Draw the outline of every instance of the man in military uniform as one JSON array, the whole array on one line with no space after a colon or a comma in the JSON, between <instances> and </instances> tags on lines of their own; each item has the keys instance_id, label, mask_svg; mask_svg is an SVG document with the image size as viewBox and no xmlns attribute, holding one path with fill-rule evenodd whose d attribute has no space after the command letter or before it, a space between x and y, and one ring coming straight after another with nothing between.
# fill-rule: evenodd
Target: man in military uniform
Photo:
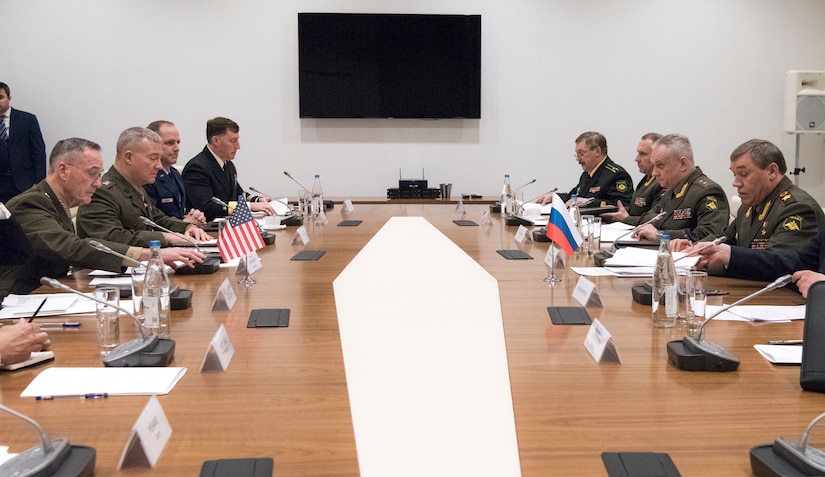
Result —
<instances>
[{"instance_id":1,"label":"man in military uniform","mask_svg":"<svg viewBox=\"0 0 825 477\"><path fill-rule=\"evenodd\" d=\"M654 143L652 153L653 175L665 191L660 202L660 209L667 214L664 218L654 223L641 226L633 235L643 240L656 240L659 233L666 233L672 238L689 238L693 240L712 239L722 235L729 220L729 207L726 196L722 188L703 174L700 168L695 165L692 149L688 138L680 134L670 134L664 136ZM639 221L644 222L656 215L659 210L649 210Z\"/></svg>"},{"instance_id":2,"label":"man in military uniform","mask_svg":"<svg viewBox=\"0 0 825 477\"><path fill-rule=\"evenodd\" d=\"M727 243L758 250L773 249L800 249L812 239L820 230L825 228L825 215L817 201L806 192L794 185L785 174L787 170L785 159L778 147L766 140L752 139L742 144L732 152L730 169L734 175L733 185L737 190L742 203L735 220L725 230ZM675 250L687 249L689 244L681 242L673 244Z\"/></svg>"},{"instance_id":3,"label":"man in military uniform","mask_svg":"<svg viewBox=\"0 0 825 477\"><path fill-rule=\"evenodd\" d=\"M161 167L160 158L162 153L161 138L157 133L145 128L133 127L122 132L118 139L115 162L103 177L102 185L93 195L90 202L78 208L77 221L78 234L82 237L104 239L136 246L148 246L151 240L159 240L162 246L175 245L190 245L190 241L174 233L156 231L141 221L141 217L146 217L161 226L188 237L195 242L211 240L210 236L200 228L177 218L168 216L150 203L142 186L155 181L157 170Z\"/></svg>"},{"instance_id":4,"label":"man in military uniform","mask_svg":"<svg viewBox=\"0 0 825 477\"><path fill-rule=\"evenodd\" d=\"M584 132L575 141L576 147L574 157L580 165L584 171L581 176L578 185L567 194L559 194L563 200L568 201L573 193L578 195L578 202L582 202L589 198L593 198L595 202L592 206L601 207L614 204L619 200L625 205L630 204L630 199L633 193L633 182L626 170L612 161L607 155L607 147L606 138L598 132ZM546 204L552 202L553 194L547 194L536 201L540 204Z\"/></svg>"},{"instance_id":5,"label":"man in military uniform","mask_svg":"<svg viewBox=\"0 0 825 477\"><path fill-rule=\"evenodd\" d=\"M77 237L71 218L70 208L89 202L98 187L103 170L103 162L98 144L84 139L72 138L59 141L51 152L47 177L5 204L18 221L33 249L34 259L23 265L0 267L0 298L10 293L27 294L39 287L41 277L61 278L67 274L70 266L85 268L101 269L118 272L131 263L116 256L97 250L90 245L88 240ZM204 255L192 249L162 249L163 260L170 265L178 260L192 267L191 261L202 262ZM137 260L148 260L150 253L148 248L131 247L127 245L103 240L104 244L115 251Z\"/></svg>"},{"instance_id":6,"label":"man in military uniform","mask_svg":"<svg viewBox=\"0 0 825 477\"><path fill-rule=\"evenodd\" d=\"M637 154L635 160L640 172L645 175L638 184L631 198L630 206L626 209L621 201L617 201L618 211L607 213L601 215L604 220L621 222L631 225L638 225L642 216L655 206L657 206L663 192L662 188L652 175L653 167L651 156L653 143L663 136L657 133L647 133L641 138L636 150Z\"/></svg>"}]
</instances>

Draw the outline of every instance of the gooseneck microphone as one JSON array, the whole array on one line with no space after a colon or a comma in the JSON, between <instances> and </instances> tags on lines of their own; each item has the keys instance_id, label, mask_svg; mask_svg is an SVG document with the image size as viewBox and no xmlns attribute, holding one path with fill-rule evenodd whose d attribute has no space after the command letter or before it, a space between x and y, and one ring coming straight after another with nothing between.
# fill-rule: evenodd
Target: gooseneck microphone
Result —
<instances>
[{"instance_id":1,"label":"gooseneck microphone","mask_svg":"<svg viewBox=\"0 0 825 477\"><path fill-rule=\"evenodd\" d=\"M155 228L164 232L170 233L178 237L183 239L189 243L194 246L197 251L203 253L199 246L195 241L188 237L184 234L177 232L171 230L156 223L145 216L140 216L139 220L146 225Z\"/></svg>"},{"instance_id":2,"label":"gooseneck microphone","mask_svg":"<svg viewBox=\"0 0 825 477\"><path fill-rule=\"evenodd\" d=\"M632 229L621 235L615 239L612 243L610 248L611 256L614 251L618 248L618 242L623 238L637 231L644 226L651 224L655 222L664 217L668 213L665 211L661 211L649 220L643 223L638 225Z\"/></svg>"},{"instance_id":3,"label":"gooseneck microphone","mask_svg":"<svg viewBox=\"0 0 825 477\"><path fill-rule=\"evenodd\" d=\"M39 424L33 419L6 406L0 404L0 409L26 422L35 428L41 444L18 454L0 465L0 475L6 476L85 475L92 475L95 466L96 452L93 448L82 446L71 446L66 437L50 440Z\"/></svg>"},{"instance_id":4,"label":"gooseneck microphone","mask_svg":"<svg viewBox=\"0 0 825 477\"><path fill-rule=\"evenodd\" d=\"M159 338L157 334L148 334L139 319L130 311L120 306L111 304L99 299L93 295L83 293L49 277L41 277L40 282L45 285L73 293L93 301L107 305L124 313L132 318L140 331L141 336L118 346L111 351L103 360L104 365L110 367L155 367L168 365L174 357L175 343L172 339Z\"/></svg>"},{"instance_id":5,"label":"gooseneck microphone","mask_svg":"<svg viewBox=\"0 0 825 477\"><path fill-rule=\"evenodd\" d=\"M523 188L536 182L536 179L532 179L532 180L513 190L513 192L516 192Z\"/></svg>"},{"instance_id":6,"label":"gooseneck microphone","mask_svg":"<svg viewBox=\"0 0 825 477\"><path fill-rule=\"evenodd\" d=\"M558 191L558 187L553 188L553 189L543 193L531 199L526 201L526 203L530 203L546 195L551 194L552 194Z\"/></svg>"},{"instance_id":7,"label":"gooseneck microphone","mask_svg":"<svg viewBox=\"0 0 825 477\"><path fill-rule=\"evenodd\" d=\"M289 172L285 171L284 170L284 175L291 179L294 182L305 191L311 194L311 191L304 186L293 177Z\"/></svg>"},{"instance_id":8,"label":"gooseneck microphone","mask_svg":"<svg viewBox=\"0 0 825 477\"><path fill-rule=\"evenodd\" d=\"M777 438L773 445L773 451L789 463L801 473L800 475L821 475L825 474L825 453L821 450L808 445L809 437L813 427L825 417L825 412L816 417L811 421L802 435L799 441L794 440L782 437Z\"/></svg>"},{"instance_id":9,"label":"gooseneck microphone","mask_svg":"<svg viewBox=\"0 0 825 477\"><path fill-rule=\"evenodd\" d=\"M89 243L92 247L99 251L117 256L127 261L134 266L141 267L144 265L141 262L125 255L115 251L109 247L96 240L90 240Z\"/></svg>"},{"instance_id":10,"label":"gooseneck microphone","mask_svg":"<svg viewBox=\"0 0 825 477\"><path fill-rule=\"evenodd\" d=\"M786 286L791 280L791 274L786 274L763 288L731 304L723 307L704 321L696 333L696 337L686 336L681 341L672 341L667 344L667 352L669 361L679 369L689 371L710 371L725 372L738 370L739 360L723 347L702 339L704 328L712 319L731 308L769 291Z\"/></svg>"},{"instance_id":11,"label":"gooseneck microphone","mask_svg":"<svg viewBox=\"0 0 825 477\"><path fill-rule=\"evenodd\" d=\"M212 202L222 206L223 207L227 208L227 211L230 207L229 204L216 197L213 196L211 199Z\"/></svg>"}]
</instances>

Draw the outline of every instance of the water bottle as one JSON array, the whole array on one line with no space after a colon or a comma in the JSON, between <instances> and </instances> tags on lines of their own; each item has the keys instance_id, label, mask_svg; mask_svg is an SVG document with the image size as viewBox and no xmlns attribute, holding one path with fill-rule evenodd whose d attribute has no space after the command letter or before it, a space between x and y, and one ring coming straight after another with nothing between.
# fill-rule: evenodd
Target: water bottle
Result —
<instances>
[{"instance_id":1,"label":"water bottle","mask_svg":"<svg viewBox=\"0 0 825 477\"><path fill-rule=\"evenodd\" d=\"M571 204L568 210L570 215L571 219L575 226L577 231L581 232L581 227L582 223L581 216L577 203L577 194L571 194ZM581 247L578 247L575 253L578 255L580 253Z\"/></svg>"},{"instance_id":2,"label":"water bottle","mask_svg":"<svg viewBox=\"0 0 825 477\"><path fill-rule=\"evenodd\" d=\"M512 191L510 183L510 178L509 174L505 174L504 179L501 195L500 201L501 209L501 215L505 216L511 211L512 207L511 205L512 201Z\"/></svg>"},{"instance_id":3,"label":"water bottle","mask_svg":"<svg viewBox=\"0 0 825 477\"><path fill-rule=\"evenodd\" d=\"M678 310L678 286L676 270L669 243L669 235L663 234L661 240L653 276L652 299L652 309L653 327L658 328L671 328L675 326Z\"/></svg>"},{"instance_id":4,"label":"water bottle","mask_svg":"<svg viewBox=\"0 0 825 477\"><path fill-rule=\"evenodd\" d=\"M151 254L146 268L142 304L144 312L144 327L151 333L155 333L162 338L167 338L171 337L170 322L170 286L164 263L160 255L160 242L153 239L150 243Z\"/></svg>"},{"instance_id":5,"label":"water bottle","mask_svg":"<svg viewBox=\"0 0 825 477\"><path fill-rule=\"evenodd\" d=\"M317 217L323 209L324 206L323 201L323 192L319 174L314 174L314 180L311 192L312 197L311 200L311 214L312 218L317 218Z\"/></svg>"}]
</instances>

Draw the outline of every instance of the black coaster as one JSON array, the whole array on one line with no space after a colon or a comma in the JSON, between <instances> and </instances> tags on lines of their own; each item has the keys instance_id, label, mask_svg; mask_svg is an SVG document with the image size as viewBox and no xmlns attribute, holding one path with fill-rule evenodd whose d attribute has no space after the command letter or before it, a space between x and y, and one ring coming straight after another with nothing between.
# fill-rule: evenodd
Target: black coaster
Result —
<instances>
[{"instance_id":1,"label":"black coaster","mask_svg":"<svg viewBox=\"0 0 825 477\"><path fill-rule=\"evenodd\" d=\"M520 250L497 250L497 252L505 258L509 260L526 260L533 259L533 257L526 253Z\"/></svg>"},{"instance_id":2,"label":"black coaster","mask_svg":"<svg viewBox=\"0 0 825 477\"><path fill-rule=\"evenodd\" d=\"M349 227L359 226L362 222L362 220L344 220L338 224L338 226L342 226Z\"/></svg>"},{"instance_id":3,"label":"black coaster","mask_svg":"<svg viewBox=\"0 0 825 477\"><path fill-rule=\"evenodd\" d=\"M454 223L459 226L477 226L479 225L475 222L471 220L453 220L453 224Z\"/></svg>"},{"instance_id":4,"label":"black coaster","mask_svg":"<svg viewBox=\"0 0 825 477\"><path fill-rule=\"evenodd\" d=\"M289 327L290 309L253 309L250 314L246 328L267 327Z\"/></svg>"},{"instance_id":5,"label":"black coaster","mask_svg":"<svg viewBox=\"0 0 825 477\"><path fill-rule=\"evenodd\" d=\"M296 261L315 261L321 258L325 253L325 251L319 250L305 250L300 252L291 258L291 260Z\"/></svg>"},{"instance_id":6,"label":"black coaster","mask_svg":"<svg viewBox=\"0 0 825 477\"><path fill-rule=\"evenodd\" d=\"M547 307L547 309L553 324L562 325L587 325L593 323L587 311L584 307L579 307L565 306L563 307Z\"/></svg>"}]
</instances>

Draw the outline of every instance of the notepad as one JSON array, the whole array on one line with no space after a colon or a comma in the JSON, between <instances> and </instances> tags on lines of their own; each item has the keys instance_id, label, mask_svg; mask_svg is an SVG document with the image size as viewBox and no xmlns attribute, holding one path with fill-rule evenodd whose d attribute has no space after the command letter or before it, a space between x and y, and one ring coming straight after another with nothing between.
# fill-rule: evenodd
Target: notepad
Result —
<instances>
[{"instance_id":1,"label":"notepad","mask_svg":"<svg viewBox=\"0 0 825 477\"><path fill-rule=\"evenodd\" d=\"M802 357L802 352L803 346L799 345L777 345L757 344L753 346L765 359L774 364L783 365L801 365Z\"/></svg>"},{"instance_id":2,"label":"notepad","mask_svg":"<svg viewBox=\"0 0 825 477\"><path fill-rule=\"evenodd\" d=\"M115 395L164 395L169 393L183 376L188 368L181 367L139 367L135 368L93 367L84 368L64 367L51 367L38 374L20 395L22 397L48 396L52 397L81 396L91 393L106 393L110 396Z\"/></svg>"}]
</instances>

